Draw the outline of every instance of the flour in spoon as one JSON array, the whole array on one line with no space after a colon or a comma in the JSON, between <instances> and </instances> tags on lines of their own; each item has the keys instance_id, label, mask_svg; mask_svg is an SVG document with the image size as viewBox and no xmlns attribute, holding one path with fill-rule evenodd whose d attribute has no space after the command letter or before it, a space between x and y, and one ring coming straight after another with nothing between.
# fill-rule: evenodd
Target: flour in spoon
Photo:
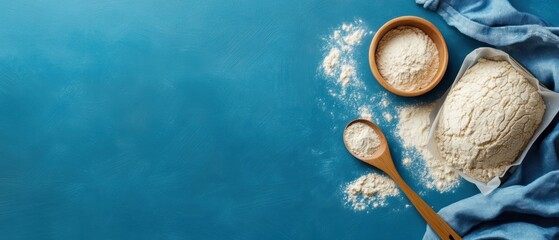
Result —
<instances>
[{"instance_id":1,"label":"flour in spoon","mask_svg":"<svg viewBox=\"0 0 559 240\"><path fill-rule=\"evenodd\" d=\"M348 184L345 188L344 192L346 196L346 203L350 205L353 209L361 211L371 207L386 206L385 199L390 196L395 196L399 195L399 191L396 187L395 183L388 177L377 173L371 173L362 176ZM361 122L357 122L348 126L344 133L344 139L349 149L353 154L363 158L370 158L377 151L381 144L379 135L367 124Z\"/></svg>"},{"instance_id":2,"label":"flour in spoon","mask_svg":"<svg viewBox=\"0 0 559 240\"><path fill-rule=\"evenodd\" d=\"M380 139L379 135L375 132L373 128L366 124L361 122L355 122L347 127L347 128L344 132L344 138L350 151L354 154L362 158L368 158L372 157L375 152L380 146Z\"/></svg>"}]
</instances>

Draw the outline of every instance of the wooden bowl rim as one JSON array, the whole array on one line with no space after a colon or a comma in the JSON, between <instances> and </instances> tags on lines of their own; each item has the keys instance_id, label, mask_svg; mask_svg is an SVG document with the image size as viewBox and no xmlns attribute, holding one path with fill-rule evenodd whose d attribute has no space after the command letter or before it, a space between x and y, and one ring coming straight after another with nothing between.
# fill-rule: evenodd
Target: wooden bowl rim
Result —
<instances>
[{"instance_id":1,"label":"wooden bowl rim","mask_svg":"<svg viewBox=\"0 0 559 240\"><path fill-rule=\"evenodd\" d=\"M448 51L445 39L437 27L425 19L414 16L401 16L393 19L384 24L375 34L371 43L369 51L369 59L370 67L374 76L379 84L389 91L399 96L410 97L418 96L426 93L430 91L438 85L442 79L446 71L448 64ZM439 67L432 82L425 88L414 91L404 91L396 88L389 84L382 76L378 70L375 56L378 44L384 35L389 31L400 26L412 26L420 29L428 35L434 41L439 53Z\"/></svg>"}]
</instances>

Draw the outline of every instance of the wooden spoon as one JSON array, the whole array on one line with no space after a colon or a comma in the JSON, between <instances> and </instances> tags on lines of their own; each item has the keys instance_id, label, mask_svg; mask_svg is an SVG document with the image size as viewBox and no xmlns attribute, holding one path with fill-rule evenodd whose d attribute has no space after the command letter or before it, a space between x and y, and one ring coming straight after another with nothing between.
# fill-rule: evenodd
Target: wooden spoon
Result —
<instances>
[{"instance_id":1,"label":"wooden spoon","mask_svg":"<svg viewBox=\"0 0 559 240\"><path fill-rule=\"evenodd\" d=\"M358 119L350 122L346 127L343 132L351 125L358 122L363 123L372 128L379 137L380 141L380 146L378 147L370 158L363 158L351 151L346 139L344 137L344 143L349 152L358 159L379 169L391 177L394 181L405 194L420 214L439 237L444 240L457 240L462 239L431 207L423 201L421 197L410 188L401 177L396 169L391 156L385 136L378 126L370 121L362 119Z\"/></svg>"}]
</instances>

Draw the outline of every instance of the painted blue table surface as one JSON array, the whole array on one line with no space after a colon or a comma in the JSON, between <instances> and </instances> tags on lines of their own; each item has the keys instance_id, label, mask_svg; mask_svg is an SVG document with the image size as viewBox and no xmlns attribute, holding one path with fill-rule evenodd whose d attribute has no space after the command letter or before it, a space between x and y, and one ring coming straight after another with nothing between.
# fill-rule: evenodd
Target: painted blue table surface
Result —
<instances>
[{"instance_id":1,"label":"painted blue table surface","mask_svg":"<svg viewBox=\"0 0 559 240\"><path fill-rule=\"evenodd\" d=\"M483 44L469 39L445 24L439 16L423 9L410 0L373 1L88 1L2 1L0 9L0 239L420 239L426 226L413 208L402 207L409 202L402 197L389 200L388 207L358 213L344 205L341 185L373 169L349 157L341 140L343 126L356 115L327 94L325 78L316 71L324 55L323 38L341 23L361 19L374 31L391 18L403 15L417 15L432 21L446 37L450 54L450 61L446 76L434 92L416 99L405 99L390 95L394 105L433 100L441 95L451 84L466 54ZM430 190L424 190L424 197L436 210L478 192L472 184L464 183L453 192L443 194ZM512 3L521 10L536 14L559 26L559 1L516 1ZM383 91L370 74L367 59L368 43L373 36L369 36L356 49L357 69L371 94ZM413 177L412 173L397 161L397 166L413 188L424 189ZM401 158L399 141L389 134L389 139L395 159ZM393 133L393 124L382 126Z\"/></svg>"}]
</instances>

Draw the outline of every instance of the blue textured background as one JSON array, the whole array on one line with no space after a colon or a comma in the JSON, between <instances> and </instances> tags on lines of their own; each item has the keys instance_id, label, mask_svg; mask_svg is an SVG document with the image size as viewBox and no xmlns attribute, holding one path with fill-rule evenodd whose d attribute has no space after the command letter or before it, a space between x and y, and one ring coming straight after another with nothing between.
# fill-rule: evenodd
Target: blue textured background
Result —
<instances>
[{"instance_id":1,"label":"blue textured background","mask_svg":"<svg viewBox=\"0 0 559 240\"><path fill-rule=\"evenodd\" d=\"M81 1L0 1L0 239L417 239L424 233L424 223L414 209L401 207L408 201L402 198L391 199L388 207L357 213L343 205L340 186L372 169L350 158L341 141L341 128L356 114L340 106L326 91L326 81L316 72L323 55L323 37L339 24L361 18L374 31L391 18L403 15L417 15L432 21L443 32L449 46L450 62L446 77L436 91L418 99L427 100L440 96L450 85L465 55L482 44L465 37L444 23L441 18L408 0L375 1ZM517 1L512 4L559 26L559 1ZM478 192L472 184L463 184L454 192L442 194L424 190L425 199L437 209ZM382 91L369 72L367 58L368 45L371 35L357 48L358 70L371 93ZM411 173L396 162L404 177L414 189L422 190ZM389 135L395 159L400 159L398 141ZM395 105L417 101L390 96ZM328 112L322 109L317 99L323 99Z\"/></svg>"}]
</instances>

